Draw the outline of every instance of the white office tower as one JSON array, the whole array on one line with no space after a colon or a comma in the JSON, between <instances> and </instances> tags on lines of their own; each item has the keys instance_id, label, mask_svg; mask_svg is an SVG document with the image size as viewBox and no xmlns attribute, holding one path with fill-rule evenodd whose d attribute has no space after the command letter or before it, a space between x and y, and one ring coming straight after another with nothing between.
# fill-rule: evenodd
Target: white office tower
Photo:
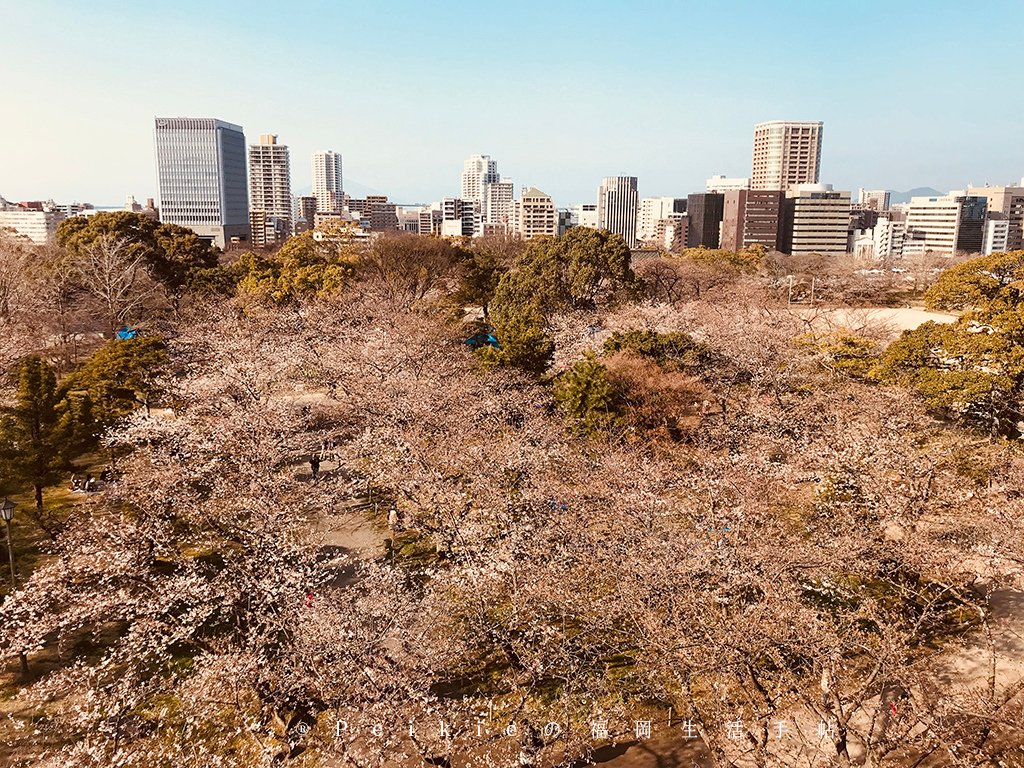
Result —
<instances>
[{"instance_id":1,"label":"white office tower","mask_svg":"<svg viewBox=\"0 0 1024 768\"><path fill-rule=\"evenodd\" d=\"M604 178L598 190L597 205L599 228L622 235L630 248L635 248L637 244L637 222L638 202L637 177L618 176Z\"/></svg>"},{"instance_id":2,"label":"white office tower","mask_svg":"<svg viewBox=\"0 0 1024 768\"><path fill-rule=\"evenodd\" d=\"M500 181L496 161L491 159L489 155L473 155L465 161L461 181L461 199L474 202L482 211L486 203L486 186Z\"/></svg>"},{"instance_id":3,"label":"white office tower","mask_svg":"<svg viewBox=\"0 0 1024 768\"><path fill-rule=\"evenodd\" d=\"M317 201L317 210L321 212L338 213L342 212L344 203L343 194L342 154L332 151L322 151L312 154L312 164L313 193Z\"/></svg>"},{"instance_id":4,"label":"white office tower","mask_svg":"<svg viewBox=\"0 0 1024 768\"><path fill-rule=\"evenodd\" d=\"M212 118L159 118L155 119L154 136L162 221L190 228L200 237L225 250L234 242L248 241L250 229L246 164L246 146L243 131L240 126Z\"/></svg>"}]
</instances>

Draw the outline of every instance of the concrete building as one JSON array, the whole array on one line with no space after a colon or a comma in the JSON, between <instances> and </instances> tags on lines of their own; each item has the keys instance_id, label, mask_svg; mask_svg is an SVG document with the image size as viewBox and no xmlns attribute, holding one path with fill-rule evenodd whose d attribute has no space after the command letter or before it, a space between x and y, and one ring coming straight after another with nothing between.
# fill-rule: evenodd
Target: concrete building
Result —
<instances>
[{"instance_id":1,"label":"concrete building","mask_svg":"<svg viewBox=\"0 0 1024 768\"><path fill-rule=\"evenodd\" d=\"M701 247L714 248L719 247L724 204L724 195L720 193L696 193L688 196L686 209L688 221L687 238L687 248Z\"/></svg>"},{"instance_id":2,"label":"concrete building","mask_svg":"<svg viewBox=\"0 0 1024 768\"><path fill-rule=\"evenodd\" d=\"M233 242L248 241L250 228L246 166L246 147L243 128L214 118L159 118L155 120L155 149L162 221L190 228L200 237L211 241L220 248L226 248Z\"/></svg>"},{"instance_id":3,"label":"concrete building","mask_svg":"<svg viewBox=\"0 0 1024 768\"><path fill-rule=\"evenodd\" d=\"M0 210L0 235L4 235L19 239L27 240L37 244L53 243L58 225L67 217L63 212L56 210L36 210L6 205L4 210Z\"/></svg>"},{"instance_id":4,"label":"concrete building","mask_svg":"<svg viewBox=\"0 0 1024 768\"><path fill-rule=\"evenodd\" d=\"M751 178L727 177L720 175L710 177L706 181L706 192L711 193L723 193L729 191L750 189Z\"/></svg>"},{"instance_id":5,"label":"concrete building","mask_svg":"<svg viewBox=\"0 0 1024 768\"><path fill-rule=\"evenodd\" d=\"M598 208L596 204L578 204L571 209L571 225L595 229L599 229L598 218Z\"/></svg>"},{"instance_id":6,"label":"concrete building","mask_svg":"<svg viewBox=\"0 0 1024 768\"><path fill-rule=\"evenodd\" d=\"M668 218L660 220L657 224L656 236L653 245L671 252L677 252L686 248L686 244L688 228L688 216L684 213L677 213Z\"/></svg>"},{"instance_id":7,"label":"concrete building","mask_svg":"<svg viewBox=\"0 0 1024 768\"><path fill-rule=\"evenodd\" d=\"M982 252L987 206L987 197L966 195L962 192L954 192L947 195L934 197L913 197L907 208L904 253L909 254L928 252L950 255L958 253L978 253Z\"/></svg>"},{"instance_id":8,"label":"concrete building","mask_svg":"<svg viewBox=\"0 0 1024 768\"><path fill-rule=\"evenodd\" d=\"M496 161L491 159L489 155L477 155L470 156L464 163L464 168L461 178L461 199L470 201L476 204L477 208L482 212L486 204L486 186L500 181Z\"/></svg>"},{"instance_id":9,"label":"concrete building","mask_svg":"<svg viewBox=\"0 0 1024 768\"><path fill-rule=\"evenodd\" d=\"M872 251L875 258L885 262L897 260L903 257L903 248L906 230L906 222L885 216L880 216L876 222L872 234Z\"/></svg>"},{"instance_id":10,"label":"concrete building","mask_svg":"<svg viewBox=\"0 0 1024 768\"><path fill-rule=\"evenodd\" d=\"M513 215L513 231L524 240L529 240L538 236L555 236L559 234L559 214L550 196L533 187L523 189L519 200L515 201Z\"/></svg>"},{"instance_id":11,"label":"concrete building","mask_svg":"<svg viewBox=\"0 0 1024 768\"><path fill-rule=\"evenodd\" d=\"M344 204L342 154L332 151L319 151L312 154L312 192L317 201L317 210L325 212L341 212Z\"/></svg>"},{"instance_id":12,"label":"concrete building","mask_svg":"<svg viewBox=\"0 0 1024 768\"><path fill-rule=\"evenodd\" d=\"M644 198L639 203L637 227L637 241L642 244L655 243L658 238L658 222L671 218L672 214L685 214L687 201L683 199L670 197Z\"/></svg>"},{"instance_id":13,"label":"concrete building","mask_svg":"<svg viewBox=\"0 0 1024 768\"><path fill-rule=\"evenodd\" d=\"M885 190L868 190L860 187L858 194L858 204L864 208L880 212L889 210L891 193Z\"/></svg>"},{"instance_id":14,"label":"concrete building","mask_svg":"<svg viewBox=\"0 0 1024 768\"><path fill-rule=\"evenodd\" d=\"M1018 250L1024 247L1024 186L1017 187L1013 186L997 187L990 186L980 187L971 186L966 191L967 195L985 197L987 210L990 216L997 214L1003 214L1008 222L1008 235L1005 250Z\"/></svg>"},{"instance_id":15,"label":"concrete building","mask_svg":"<svg viewBox=\"0 0 1024 768\"><path fill-rule=\"evenodd\" d=\"M637 178L626 176L604 177L598 190L597 201L598 227L623 236L629 248L637 247L637 219L638 203Z\"/></svg>"},{"instance_id":16,"label":"concrete building","mask_svg":"<svg viewBox=\"0 0 1024 768\"><path fill-rule=\"evenodd\" d=\"M441 231L443 219L443 213L439 203L433 206L425 207L419 211L418 218L418 227L417 232L421 235L439 235Z\"/></svg>"},{"instance_id":17,"label":"concrete building","mask_svg":"<svg viewBox=\"0 0 1024 768\"><path fill-rule=\"evenodd\" d=\"M484 215L484 222L492 227L502 227L506 229L510 226L514 211L514 184L512 180L505 180L488 183L485 188Z\"/></svg>"},{"instance_id":18,"label":"concrete building","mask_svg":"<svg viewBox=\"0 0 1024 768\"><path fill-rule=\"evenodd\" d=\"M475 201L458 198L446 198L441 201L440 208L441 212L440 229L440 235L448 237L472 237L476 229L476 223L477 215L475 209Z\"/></svg>"},{"instance_id":19,"label":"concrete building","mask_svg":"<svg viewBox=\"0 0 1024 768\"><path fill-rule=\"evenodd\" d=\"M780 251L796 256L811 254L838 256L848 253L851 200L850 191L834 191L831 185L817 184L796 185L787 191L783 204L783 221Z\"/></svg>"},{"instance_id":20,"label":"concrete building","mask_svg":"<svg viewBox=\"0 0 1024 768\"><path fill-rule=\"evenodd\" d=\"M1009 250L1008 245L1010 229L1010 221L1001 214L989 215L986 221L983 235L982 254L988 255Z\"/></svg>"},{"instance_id":21,"label":"concrete building","mask_svg":"<svg viewBox=\"0 0 1024 768\"><path fill-rule=\"evenodd\" d=\"M388 201L387 195L369 195L365 198L359 199L346 199L345 210L351 215L352 219L364 222L366 227L374 232L393 231L398 229L397 207L395 203Z\"/></svg>"},{"instance_id":22,"label":"concrete building","mask_svg":"<svg viewBox=\"0 0 1024 768\"><path fill-rule=\"evenodd\" d=\"M312 230L315 224L315 216L317 209L317 200L315 196L311 195L293 197L293 230L296 234L302 232Z\"/></svg>"},{"instance_id":23,"label":"concrete building","mask_svg":"<svg viewBox=\"0 0 1024 768\"><path fill-rule=\"evenodd\" d=\"M762 245L771 250L779 249L780 224L782 217L782 203L784 194L777 190L752 190L741 189L725 191L723 201L723 214L721 228L720 247L734 252L752 245Z\"/></svg>"},{"instance_id":24,"label":"concrete building","mask_svg":"<svg viewBox=\"0 0 1024 768\"><path fill-rule=\"evenodd\" d=\"M290 178L290 160L288 147L277 143L277 136L273 134L260 135L260 143L248 146L251 238L253 246L259 247L282 241L292 234L292 202Z\"/></svg>"},{"instance_id":25,"label":"concrete building","mask_svg":"<svg viewBox=\"0 0 1024 768\"><path fill-rule=\"evenodd\" d=\"M772 121L756 124L754 132L753 157L750 189L787 190L797 184L816 184L819 180L823 122Z\"/></svg>"}]
</instances>

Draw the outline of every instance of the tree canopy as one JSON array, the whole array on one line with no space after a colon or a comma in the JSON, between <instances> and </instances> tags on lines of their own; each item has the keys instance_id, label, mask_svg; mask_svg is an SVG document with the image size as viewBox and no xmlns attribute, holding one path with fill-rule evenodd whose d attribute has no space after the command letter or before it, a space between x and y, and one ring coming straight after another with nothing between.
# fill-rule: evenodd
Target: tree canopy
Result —
<instances>
[{"instance_id":1,"label":"tree canopy","mask_svg":"<svg viewBox=\"0 0 1024 768\"><path fill-rule=\"evenodd\" d=\"M173 294L192 285L193 280L205 271L218 267L218 255L209 242L201 238L192 229L169 223L162 223L140 213L128 211L99 212L91 217L73 217L66 219L57 227L57 244L74 254L85 254L100 238L124 240L131 255L140 255L151 277L162 284Z\"/></svg>"}]
</instances>

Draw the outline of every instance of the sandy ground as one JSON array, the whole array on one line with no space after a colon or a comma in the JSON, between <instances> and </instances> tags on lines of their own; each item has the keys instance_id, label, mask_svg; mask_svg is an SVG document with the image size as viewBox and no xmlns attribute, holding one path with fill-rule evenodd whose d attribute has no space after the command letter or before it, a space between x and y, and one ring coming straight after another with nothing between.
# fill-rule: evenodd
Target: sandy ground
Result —
<instances>
[{"instance_id":1,"label":"sandy ground","mask_svg":"<svg viewBox=\"0 0 1024 768\"><path fill-rule=\"evenodd\" d=\"M843 327L856 331L873 326L886 328L896 333L906 330L912 330L929 321L940 323L954 322L959 317L953 314L929 311L920 307L884 307L850 308L804 307L792 307L792 310L818 330Z\"/></svg>"}]
</instances>

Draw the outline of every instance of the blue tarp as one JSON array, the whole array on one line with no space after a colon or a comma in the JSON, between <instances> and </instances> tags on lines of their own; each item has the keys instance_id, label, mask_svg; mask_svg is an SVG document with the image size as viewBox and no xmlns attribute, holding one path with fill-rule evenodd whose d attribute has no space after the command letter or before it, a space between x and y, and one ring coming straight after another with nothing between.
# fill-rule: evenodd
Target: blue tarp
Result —
<instances>
[{"instance_id":1,"label":"blue tarp","mask_svg":"<svg viewBox=\"0 0 1024 768\"><path fill-rule=\"evenodd\" d=\"M124 326L116 332L117 339L128 340L136 338L138 333L136 329L133 329L127 326Z\"/></svg>"}]
</instances>

